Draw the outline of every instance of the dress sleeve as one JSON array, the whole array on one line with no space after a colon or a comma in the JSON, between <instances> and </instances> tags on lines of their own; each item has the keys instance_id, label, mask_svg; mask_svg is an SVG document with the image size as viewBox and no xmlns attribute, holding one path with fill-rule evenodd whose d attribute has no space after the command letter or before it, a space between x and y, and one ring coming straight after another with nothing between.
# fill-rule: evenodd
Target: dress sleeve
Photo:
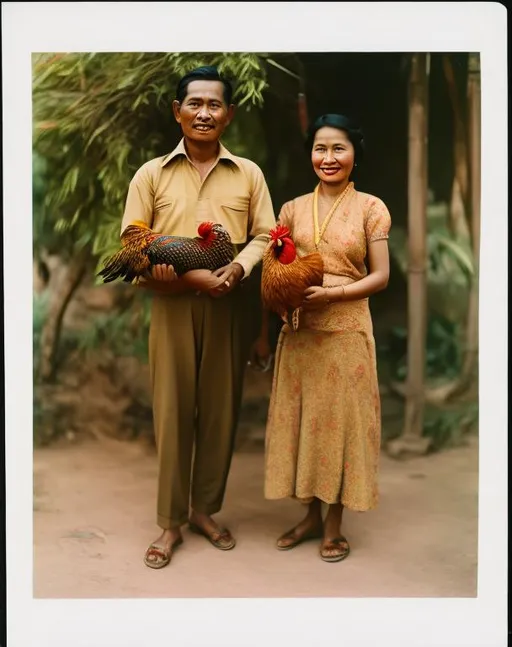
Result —
<instances>
[{"instance_id":1,"label":"dress sleeve","mask_svg":"<svg viewBox=\"0 0 512 647\"><path fill-rule=\"evenodd\" d=\"M391 219L390 214L386 206L382 200L376 198L371 203L365 219L365 231L367 243L388 239L391 226Z\"/></svg>"},{"instance_id":2,"label":"dress sleeve","mask_svg":"<svg viewBox=\"0 0 512 647\"><path fill-rule=\"evenodd\" d=\"M293 214L294 210L293 206L294 206L293 200L285 203L282 207L278 217L277 224L288 227L288 228L292 233Z\"/></svg>"}]
</instances>

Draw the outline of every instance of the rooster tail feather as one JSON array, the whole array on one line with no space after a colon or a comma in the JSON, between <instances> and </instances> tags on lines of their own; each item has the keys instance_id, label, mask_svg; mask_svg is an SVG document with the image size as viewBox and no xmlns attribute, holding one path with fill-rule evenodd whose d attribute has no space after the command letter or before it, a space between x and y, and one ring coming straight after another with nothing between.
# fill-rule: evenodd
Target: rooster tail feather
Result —
<instances>
[{"instance_id":1,"label":"rooster tail feather","mask_svg":"<svg viewBox=\"0 0 512 647\"><path fill-rule=\"evenodd\" d=\"M150 267L150 263L146 252L148 246L154 237L150 228L143 221L136 221L128 226L122 233L121 238L122 248L116 253L104 260L104 267L97 275L103 277L104 284L115 280L121 278L128 282L147 271Z\"/></svg>"},{"instance_id":2,"label":"rooster tail feather","mask_svg":"<svg viewBox=\"0 0 512 647\"><path fill-rule=\"evenodd\" d=\"M103 269L97 274L103 278L104 283L111 282L121 277L126 281L130 281L137 276L143 274L149 267L150 263L144 250L139 249L134 245L129 245L124 247L119 251L105 260Z\"/></svg>"},{"instance_id":3,"label":"rooster tail feather","mask_svg":"<svg viewBox=\"0 0 512 647\"><path fill-rule=\"evenodd\" d=\"M151 232L150 228L142 221L136 221L129 225L128 225L121 235L121 241L124 246L132 244L136 244L142 247L146 247L149 243L148 236Z\"/></svg>"},{"instance_id":4,"label":"rooster tail feather","mask_svg":"<svg viewBox=\"0 0 512 647\"><path fill-rule=\"evenodd\" d=\"M98 274L98 276L103 277L104 283L110 282L124 275L125 271L127 268L123 258L125 249L123 249L103 261L103 268Z\"/></svg>"}]
</instances>

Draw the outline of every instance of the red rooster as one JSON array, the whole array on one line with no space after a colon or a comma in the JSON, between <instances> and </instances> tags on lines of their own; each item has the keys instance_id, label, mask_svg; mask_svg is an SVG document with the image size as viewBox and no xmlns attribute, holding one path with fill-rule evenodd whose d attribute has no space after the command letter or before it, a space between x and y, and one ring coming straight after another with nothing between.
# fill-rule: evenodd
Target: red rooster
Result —
<instances>
[{"instance_id":1,"label":"red rooster","mask_svg":"<svg viewBox=\"0 0 512 647\"><path fill-rule=\"evenodd\" d=\"M297 331L299 320L299 314L304 298L304 291L309 287L322 285L324 268L323 260L320 254L315 252L299 257L289 229L281 224L269 232L271 240L263 256L261 288L262 301L265 308L279 314L288 324L291 313L292 329Z\"/></svg>"},{"instance_id":2,"label":"red rooster","mask_svg":"<svg viewBox=\"0 0 512 647\"><path fill-rule=\"evenodd\" d=\"M191 270L202 269L213 271L230 263L234 256L234 249L229 234L221 225L210 222L202 222L198 228L198 237L192 238L156 234L143 222L137 221L126 228L121 237L122 249L104 261L104 268L99 274L105 284L121 277L126 282L131 282L134 278L147 275L153 266L159 264L172 265L178 277Z\"/></svg>"}]
</instances>

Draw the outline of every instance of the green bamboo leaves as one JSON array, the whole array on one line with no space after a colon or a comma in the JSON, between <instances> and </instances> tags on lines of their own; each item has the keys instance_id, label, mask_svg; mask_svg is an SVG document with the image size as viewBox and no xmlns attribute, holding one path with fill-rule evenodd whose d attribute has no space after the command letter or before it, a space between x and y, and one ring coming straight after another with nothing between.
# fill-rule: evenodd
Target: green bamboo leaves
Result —
<instances>
[{"instance_id":1,"label":"green bamboo leaves","mask_svg":"<svg viewBox=\"0 0 512 647\"><path fill-rule=\"evenodd\" d=\"M224 74L235 81L235 102L249 109L262 105L266 83L266 64L263 57L252 53L129 53L43 53L33 55L33 138L34 158L45 162L34 166L34 180L39 188L34 194L34 230L36 246L49 247L63 256L72 255L77 247L89 246L92 254L100 256L117 246L119 238L119 224L129 182L136 169L149 159L167 152L175 137L171 138L172 108L176 85L181 75L200 65L213 64Z\"/></svg>"}]
</instances>

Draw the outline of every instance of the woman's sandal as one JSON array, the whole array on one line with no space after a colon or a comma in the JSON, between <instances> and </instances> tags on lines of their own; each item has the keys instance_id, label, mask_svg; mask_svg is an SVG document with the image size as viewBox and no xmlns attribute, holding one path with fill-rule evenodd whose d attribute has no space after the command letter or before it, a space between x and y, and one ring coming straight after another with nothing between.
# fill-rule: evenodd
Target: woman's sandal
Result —
<instances>
[{"instance_id":1,"label":"woman's sandal","mask_svg":"<svg viewBox=\"0 0 512 647\"><path fill-rule=\"evenodd\" d=\"M301 535L296 535L296 527L295 527L278 538L276 545L277 549L282 551L291 549L306 541L320 538L323 536L323 532L322 528L314 529L307 532ZM284 545L279 545L283 540L287 540L289 539L293 540L291 542Z\"/></svg>"},{"instance_id":2,"label":"woman's sandal","mask_svg":"<svg viewBox=\"0 0 512 647\"><path fill-rule=\"evenodd\" d=\"M208 539L212 545L221 550L230 550L234 548L236 544L236 540L232 536L228 529L222 528L218 531L215 531L210 534L197 525L189 521L189 529L193 532L202 536Z\"/></svg>"},{"instance_id":3,"label":"woman's sandal","mask_svg":"<svg viewBox=\"0 0 512 647\"><path fill-rule=\"evenodd\" d=\"M175 548L183 543L183 538L179 536L172 544L169 549L155 544L151 544L145 553L144 560L145 565L154 569L159 569L167 566L170 562ZM156 559L149 559L154 556Z\"/></svg>"},{"instance_id":4,"label":"woman's sandal","mask_svg":"<svg viewBox=\"0 0 512 647\"><path fill-rule=\"evenodd\" d=\"M343 535L327 542L321 546L320 552L320 556L323 561L330 562L339 562L346 558L350 552L350 547L346 538Z\"/></svg>"}]
</instances>

